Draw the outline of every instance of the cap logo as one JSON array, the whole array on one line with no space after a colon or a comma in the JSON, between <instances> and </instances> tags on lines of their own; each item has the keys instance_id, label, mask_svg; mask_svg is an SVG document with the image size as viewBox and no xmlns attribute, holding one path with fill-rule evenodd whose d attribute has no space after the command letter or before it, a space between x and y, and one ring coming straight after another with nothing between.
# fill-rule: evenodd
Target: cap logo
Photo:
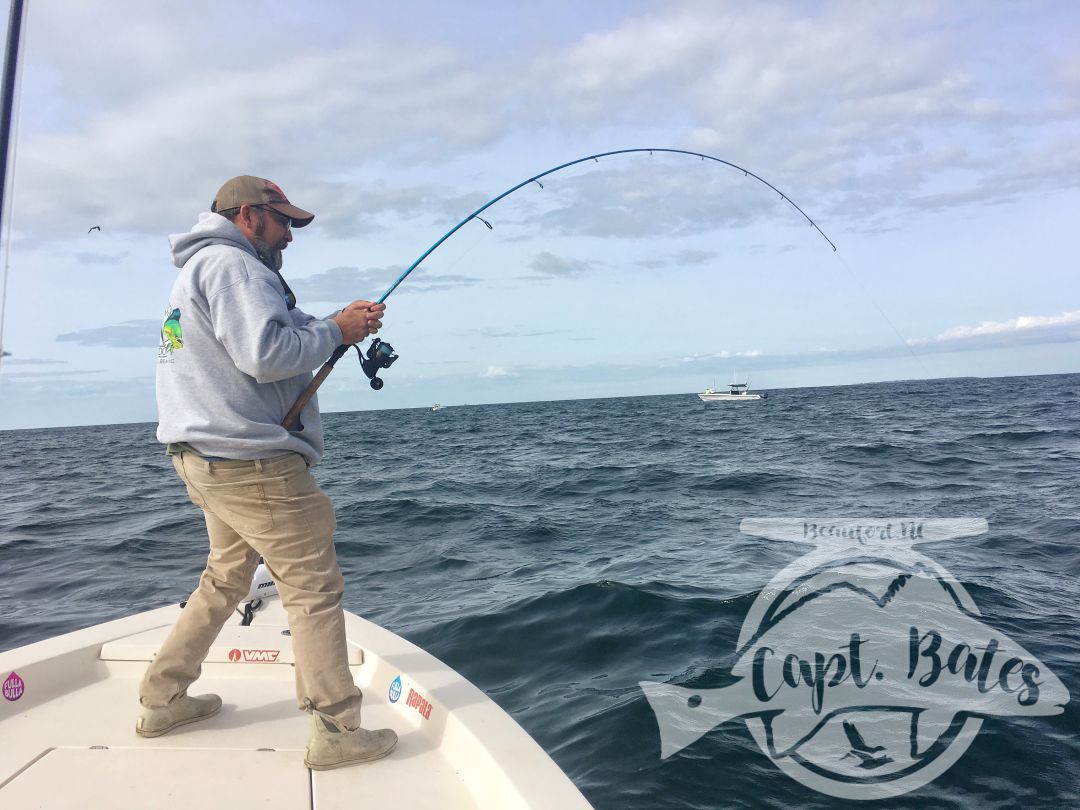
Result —
<instances>
[{"instance_id":1,"label":"cap logo","mask_svg":"<svg viewBox=\"0 0 1080 810\"><path fill-rule=\"evenodd\" d=\"M280 200L275 200L275 202L283 202L287 203L289 201L281 189L275 184L273 182L267 181L267 185L280 197Z\"/></svg>"}]
</instances>

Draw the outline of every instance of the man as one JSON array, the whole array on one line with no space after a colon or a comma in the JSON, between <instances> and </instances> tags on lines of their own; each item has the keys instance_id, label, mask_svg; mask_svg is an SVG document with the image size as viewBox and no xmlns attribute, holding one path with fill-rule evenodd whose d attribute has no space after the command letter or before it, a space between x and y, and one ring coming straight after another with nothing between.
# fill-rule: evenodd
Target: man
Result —
<instances>
[{"instance_id":1,"label":"man","mask_svg":"<svg viewBox=\"0 0 1080 810\"><path fill-rule=\"evenodd\" d=\"M301 414L301 427L291 432L280 426L285 414L311 379L311 374L339 345L357 343L379 330L385 306L357 300L329 318L319 320L301 311L280 272L283 251L292 239L292 229L309 225L315 215L291 204L280 188L261 177L241 176L228 180L190 232L170 237L175 265L181 269L167 304L157 371L158 439L164 443L192 501L204 511L211 549L200 583L141 682L137 734L153 737L218 713L220 697L186 695L220 629L247 593L260 556L265 560L288 613L295 660L297 700L313 717L305 764L318 770L378 759L391 751L398 740L392 729L366 730L360 727L361 694L349 671L342 604L344 581L337 564L332 535L336 525L331 501L314 482L308 468L320 460L324 447L317 403L314 397Z\"/></svg>"}]
</instances>

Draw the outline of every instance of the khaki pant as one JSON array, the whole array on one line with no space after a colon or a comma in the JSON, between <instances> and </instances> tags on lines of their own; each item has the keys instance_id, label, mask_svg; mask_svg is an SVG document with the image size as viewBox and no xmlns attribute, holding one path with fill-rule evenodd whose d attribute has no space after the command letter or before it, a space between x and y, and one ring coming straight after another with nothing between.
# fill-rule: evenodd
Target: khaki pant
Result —
<instances>
[{"instance_id":1,"label":"khaki pant","mask_svg":"<svg viewBox=\"0 0 1080 810\"><path fill-rule=\"evenodd\" d=\"M332 535L336 525L332 504L314 481L303 458L295 453L254 461L209 461L188 452L171 458L179 476L185 481L191 501L204 510L210 545L206 569L172 631L148 669L140 686L140 701L147 706L164 706L199 677L203 661L224 623L247 594L260 556L264 558L287 611L295 660L297 699L300 709L310 700L314 707L350 728L360 726L361 692L354 683L348 664L342 600L344 581L337 564Z\"/></svg>"}]
</instances>

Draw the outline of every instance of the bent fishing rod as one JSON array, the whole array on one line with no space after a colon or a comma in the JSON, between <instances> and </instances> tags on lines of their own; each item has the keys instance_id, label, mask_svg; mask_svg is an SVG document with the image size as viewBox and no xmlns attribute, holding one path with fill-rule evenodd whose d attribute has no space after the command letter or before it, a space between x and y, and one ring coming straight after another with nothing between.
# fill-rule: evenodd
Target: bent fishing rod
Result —
<instances>
[{"instance_id":1,"label":"bent fishing rod","mask_svg":"<svg viewBox=\"0 0 1080 810\"><path fill-rule=\"evenodd\" d=\"M710 161L730 167L763 184L778 194L782 200L791 205L825 240L835 253L836 246L815 222L789 197L768 181L754 173L729 161L699 152L669 148L633 148L592 154L554 167L521 181L490 200L457 223L417 258L391 285L375 303L383 303L405 279L429 256L459 230L472 220L480 221L489 229L493 229L492 224L480 216L486 210L523 187L535 183L543 189L542 178L573 166L591 161L599 163L599 158L638 153L663 153L696 157L703 161ZM302 430L299 420L300 413L333 369L336 363L350 349L349 345L339 345L294 404L282 422L282 426L289 430ZM374 390L381 390L384 382L377 375L380 370L388 368L398 357L390 343L375 338L364 357L359 346L355 346L363 370Z\"/></svg>"}]
</instances>

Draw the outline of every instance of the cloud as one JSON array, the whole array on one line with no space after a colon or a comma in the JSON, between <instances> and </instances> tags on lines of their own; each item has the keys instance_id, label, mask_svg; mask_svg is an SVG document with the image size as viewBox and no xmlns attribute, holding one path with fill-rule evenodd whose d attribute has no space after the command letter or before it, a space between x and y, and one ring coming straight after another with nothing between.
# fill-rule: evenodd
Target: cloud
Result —
<instances>
[{"instance_id":1,"label":"cloud","mask_svg":"<svg viewBox=\"0 0 1080 810\"><path fill-rule=\"evenodd\" d=\"M38 9L28 75L34 101L20 138L18 207L22 229L42 234L98 222L111 230L159 235L191 221L213 192L206 178L226 179L241 166L273 177L318 214L315 226L337 237L371 233L381 217L461 217L485 198L478 192L463 192L403 175L456 160L482 162L496 144L521 143L540 130L565 143L642 137L659 133L663 143L728 156L752 155L755 170L798 199L811 216L842 212L868 226L887 212L969 205L1076 183L1080 168L1073 132L1052 128L1077 124L1077 60L1064 43L1047 55L1045 70L1017 64L1010 84L996 81L997 43L985 31L1008 22L1011 11L934 5L766 2L721 11L712 0L662 3L541 48L509 49L498 55L444 37L402 48L398 37L345 8L331 37L316 15L299 16L283 6L268 9L258 36L230 40L227 57L206 30L228 31L241 24L241 10L213 4L190 16L159 4L130 15L122 3L95 4L92 10L45 5ZM779 214L744 189L732 201L699 183L661 182L637 201L596 179L556 222L568 233L630 235L738 223ZM126 36L108 38L109 48L71 49L72 35L99 36L109 18L124 18ZM267 83L263 55L275 53L275 81ZM1038 93L1011 94L1012 84L1040 88ZM185 127L175 127L175 110L184 110Z\"/></svg>"},{"instance_id":2,"label":"cloud","mask_svg":"<svg viewBox=\"0 0 1080 810\"><path fill-rule=\"evenodd\" d=\"M60 371L11 371L5 369L5 378L13 382L20 381L47 381L58 380L62 381L70 377L92 375L105 373L104 369L68 369ZM64 393L63 389L59 389L60 394Z\"/></svg>"},{"instance_id":3,"label":"cloud","mask_svg":"<svg viewBox=\"0 0 1080 810\"><path fill-rule=\"evenodd\" d=\"M406 267L396 265L379 268L361 269L357 267L340 266L309 276L288 281L299 302L309 301L326 302L343 304L364 296L372 299L387 289L399 278ZM425 272L424 266L419 266L395 292L401 294L408 293L421 294L468 287L479 283L482 279L456 274L444 274L436 275Z\"/></svg>"},{"instance_id":4,"label":"cloud","mask_svg":"<svg viewBox=\"0 0 1080 810\"><path fill-rule=\"evenodd\" d=\"M481 375L483 378L490 379L500 378L512 375L512 372L507 371L505 368L493 365L489 365L485 371Z\"/></svg>"},{"instance_id":5,"label":"cloud","mask_svg":"<svg viewBox=\"0 0 1080 810\"><path fill-rule=\"evenodd\" d=\"M949 57L949 40L927 23L930 15L921 8L854 7L848 4L814 8L774 2L759 3L741 13L717 13L715 2L677 2L627 19L610 30L593 32L562 51L542 58L538 67L553 77L553 92L585 117L590 111L597 122L614 114L622 120L642 113L669 118L673 110L692 110L721 144L746 145L763 124L773 128L778 121L833 120L864 121L869 128L879 121L909 120L913 112L925 119L953 115L972 104L964 104L971 86L963 72L942 70ZM786 145L805 132L805 126L773 130L774 140ZM825 109L820 103L824 89L836 103ZM789 151L793 158L806 148Z\"/></svg>"},{"instance_id":6,"label":"cloud","mask_svg":"<svg viewBox=\"0 0 1080 810\"><path fill-rule=\"evenodd\" d=\"M303 278L289 279L289 283L299 302L313 301L347 303L365 295L370 296L375 295L375 291L388 287L401 273L405 268L401 266L362 269L352 266L339 266Z\"/></svg>"},{"instance_id":7,"label":"cloud","mask_svg":"<svg viewBox=\"0 0 1080 810\"><path fill-rule=\"evenodd\" d=\"M688 249L677 252L674 258L674 262L678 265L683 266L688 266L704 264L712 260L718 255L716 251Z\"/></svg>"},{"instance_id":8,"label":"cloud","mask_svg":"<svg viewBox=\"0 0 1080 810\"><path fill-rule=\"evenodd\" d=\"M0 429L20 429L53 426L156 421L153 374L127 378L110 378L105 371L78 370L64 373L9 378L6 374L0 377L0 396L4 404L0 411ZM153 437L153 426L148 426L146 437Z\"/></svg>"},{"instance_id":9,"label":"cloud","mask_svg":"<svg viewBox=\"0 0 1080 810\"><path fill-rule=\"evenodd\" d=\"M685 122L687 135L680 145L722 156L756 154L752 167L797 198L808 213L839 212L864 223L879 214L934 206L959 207L1052 188L1075 187L1079 167L1074 136L1066 131L1054 139L1054 125L1080 118L1076 56L1063 56L1048 76L1024 63L1011 64L1011 82L1000 82L991 67L1000 43L986 33L1012 25L1008 10L986 16L968 7L947 10L934 4L885 5L840 3L823 6L763 1L735 12L718 13L713 1L672 3L626 19L610 29L594 31L565 49L539 58L535 69L550 79L552 98L581 125L623 127L645 119ZM1012 83L1040 89L1023 95L1012 92ZM1016 165L1020 143L1025 169ZM1070 53L1062 45L1049 52Z\"/></svg>"},{"instance_id":10,"label":"cloud","mask_svg":"<svg viewBox=\"0 0 1080 810\"><path fill-rule=\"evenodd\" d=\"M945 330L935 337L911 339L906 344L850 349L820 348L812 352L790 353L772 353L756 350L733 351L729 350L685 356L680 361L684 365L708 368L717 360L744 359L753 361L753 368L783 368L825 363L833 364L893 358L913 354L917 357L922 355L1004 348L1016 346L1080 342L1080 309L1053 316L1022 316L1002 322L987 321L975 326L957 326Z\"/></svg>"},{"instance_id":11,"label":"cloud","mask_svg":"<svg viewBox=\"0 0 1080 810\"><path fill-rule=\"evenodd\" d=\"M86 329L57 335L56 340L60 342L71 342L88 347L127 348L144 348L156 346L161 340L161 322L150 320L133 320L109 326Z\"/></svg>"},{"instance_id":12,"label":"cloud","mask_svg":"<svg viewBox=\"0 0 1080 810\"><path fill-rule=\"evenodd\" d=\"M719 254L715 251L692 249L679 250L673 255L660 258L643 259L636 262L637 266L647 270L660 270L671 266L682 267L690 267L704 264L716 258Z\"/></svg>"},{"instance_id":13,"label":"cloud","mask_svg":"<svg viewBox=\"0 0 1080 810\"><path fill-rule=\"evenodd\" d=\"M669 261L666 259L652 258L654 259L645 259L637 261L636 265L646 270L658 270L669 266Z\"/></svg>"},{"instance_id":14,"label":"cloud","mask_svg":"<svg viewBox=\"0 0 1080 810\"><path fill-rule=\"evenodd\" d=\"M30 66L31 73L59 72L64 81L42 84L41 105L70 111L42 121L29 120L20 141L20 222L23 229L49 231L97 223L110 230L160 234L191 220L208 205L216 186L206 187L208 176L223 181L243 167L279 181L292 197L312 207L333 233L367 232L366 213L416 212L446 191L396 182L392 191L374 184L358 170L379 155L381 160L395 155L408 162L426 161L433 145L454 150L488 144L504 130L501 99L510 88L465 53L434 45L404 53L396 41L352 40L335 48L319 47L318 41L274 49L260 36L249 38L256 48L231 40L228 58L209 50L214 38L204 37L202 13L199 22L147 6L139 15L121 14L131 36L109 38L116 52L93 51L98 59L88 61L59 49L36 53L46 64ZM35 35L50 29L53 39L69 41L81 14L68 16L46 9ZM145 54L149 41L174 55L171 68L158 55ZM275 52L274 81L267 81L266 52ZM175 127L175 110L184 110L185 126ZM189 43L192 49L170 47L179 40ZM71 194L73 188L94 189L94 193ZM131 64L141 65L134 82ZM268 37L281 26L265 26Z\"/></svg>"},{"instance_id":15,"label":"cloud","mask_svg":"<svg viewBox=\"0 0 1080 810\"><path fill-rule=\"evenodd\" d=\"M541 214L535 221L545 233L610 238L675 237L709 232L721 228L744 227L757 220L799 221L801 216L766 186L728 167L682 155L636 153L606 159L582 175L550 180L551 196L558 198L558 206ZM701 260L691 254L691 260Z\"/></svg>"},{"instance_id":16,"label":"cloud","mask_svg":"<svg viewBox=\"0 0 1080 810\"><path fill-rule=\"evenodd\" d=\"M478 337L486 339L498 339L544 337L567 334L568 330L541 330L523 329L519 331L488 329L475 329L457 333L454 337Z\"/></svg>"},{"instance_id":17,"label":"cloud","mask_svg":"<svg viewBox=\"0 0 1080 810\"><path fill-rule=\"evenodd\" d=\"M291 198L302 201L304 206L315 213L319 228L336 239L377 234L395 220L431 217L434 212L441 212L452 206L446 188L433 185L403 185L391 187L381 180L372 183L359 181L346 183L315 180L301 186L296 193L290 191Z\"/></svg>"},{"instance_id":18,"label":"cloud","mask_svg":"<svg viewBox=\"0 0 1080 810\"><path fill-rule=\"evenodd\" d=\"M491 198L485 193L477 191L461 195L453 196L442 195L436 200L433 208L435 212L456 223L484 205Z\"/></svg>"},{"instance_id":19,"label":"cloud","mask_svg":"<svg viewBox=\"0 0 1080 810\"><path fill-rule=\"evenodd\" d=\"M117 265L132 254L127 251L112 254L93 252L79 252L75 254L76 260L81 264L94 264Z\"/></svg>"},{"instance_id":20,"label":"cloud","mask_svg":"<svg viewBox=\"0 0 1080 810\"><path fill-rule=\"evenodd\" d=\"M734 351L722 350L716 353L696 354L683 357L681 361L685 363L721 359L759 358L766 355L763 351L756 350L738 351Z\"/></svg>"},{"instance_id":21,"label":"cloud","mask_svg":"<svg viewBox=\"0 0 1080 810\"><path fill-rule=\"evenodd\" d=\"M1072 342L1080 339L1080 310L1072 310L1059 315L1043 316L1019 316L1004 322L986 321L974 326L964 325L949 328L935 337L908 340L910 345L924 349L933 349L941 347L964 348L985 348L996 346L1041 343Z\"/></svg>"},{"instance_id":22,"label":"cloud","mask_svg":"<svg viewBox=\"0 0 1080 810\"><path fill-rule=\"evenodd\" d=\"M3 357L10 358L3 361L3 368L14 365L38 365L65 364L67 361L50 359L23 358L12 356L10 352L3 350Z\"/></svg>"},{"instance_id":23,"label":"cloud","mask_svg":"<svg viewBox=\"0 0 1080 810\"><path fill-rule=\"evenodd\" d=\"M530 266L533 271L543 276L556 277L570 277L583 275L596 266L596 262L588 260L560 257L552 253L545 251L535 257Z\"/></svg>"}]
</instances>

